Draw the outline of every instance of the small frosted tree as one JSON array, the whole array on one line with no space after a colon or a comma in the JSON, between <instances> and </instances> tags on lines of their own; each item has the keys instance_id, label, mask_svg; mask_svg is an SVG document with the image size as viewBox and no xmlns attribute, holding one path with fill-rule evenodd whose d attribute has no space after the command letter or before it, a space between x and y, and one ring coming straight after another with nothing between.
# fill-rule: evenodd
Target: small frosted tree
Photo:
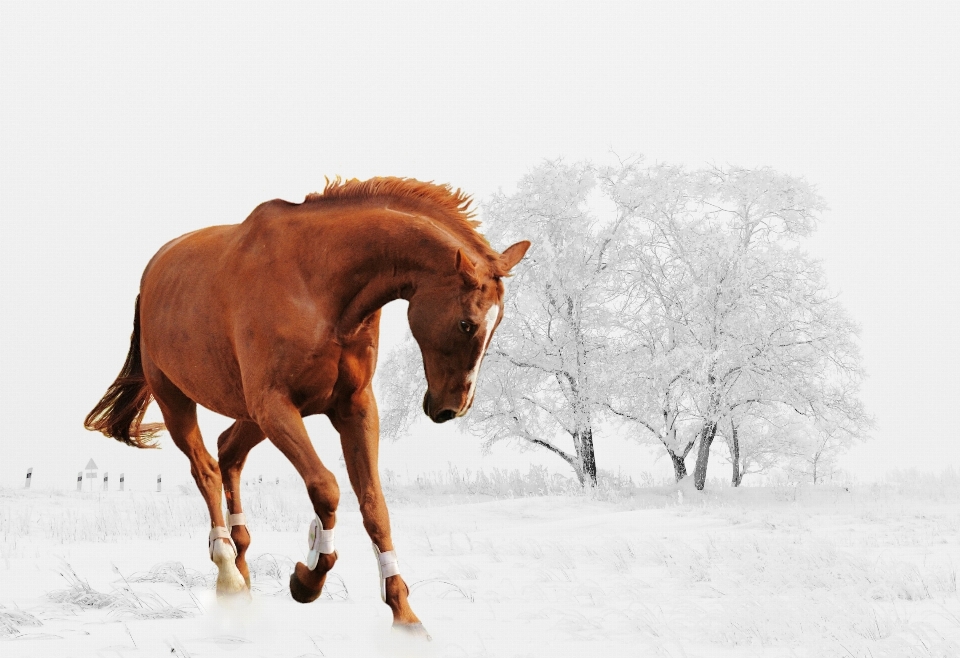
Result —
<instances>
[{"instance_id":1,"label":"small frosted tree","mask_svg":"<svg viewBox=\"0 0 960 658\"><path fill-rule=\"evenodd\" d=\"M625 219L621 214L606 218L594 208L597 184L594 168L588 164L567 165L562 162L547 162L523 176L514 194L496 194L482 206L485 233L491 242L499 244L521 234L532 240L534 247L506 284L508 290L503 319L483 361L473 408L463 419L466 430L481 438L488 449L498 441L516 441L521 447L545 449L565 461L585 486L596 485L595 427L605 410L607 380L599 374L607 364L610 334L604 328L610 289L608 259ZM412 419L408 403L411 387L417 385L408 375L418 360L411 346L399 349L383 367L404 375L403 382L392 376L383 393L385 435L400 433Z\"/></svg>"}]
</instances>

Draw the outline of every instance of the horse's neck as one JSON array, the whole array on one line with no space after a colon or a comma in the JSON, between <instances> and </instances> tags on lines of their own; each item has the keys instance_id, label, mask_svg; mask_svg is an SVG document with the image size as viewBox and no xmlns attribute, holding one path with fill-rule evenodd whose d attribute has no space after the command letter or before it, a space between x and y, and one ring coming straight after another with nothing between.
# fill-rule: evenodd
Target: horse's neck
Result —
<instances>
[{"instance_id":1,"label":"horse's neck","mask_svg":"<svg viewBox=\"0 0 960 658\"><path fill-rule=\"evenodd\" d=\"M360 282L354 290L347 291L344 309L338 327L341 333L348 334L357 329L368 316L386 304L397 299L409 300L423 279L438 276L443 256L449 255L452 268L451 239L442 229L425 219L420 219L423 224L406 230L396 224L383 231L377 221L370 221L362 236L363 247L352 246L348 260L344 264L347 279ZM406 233L407 240L398 238Z\"/></svg>"}]
</instances>

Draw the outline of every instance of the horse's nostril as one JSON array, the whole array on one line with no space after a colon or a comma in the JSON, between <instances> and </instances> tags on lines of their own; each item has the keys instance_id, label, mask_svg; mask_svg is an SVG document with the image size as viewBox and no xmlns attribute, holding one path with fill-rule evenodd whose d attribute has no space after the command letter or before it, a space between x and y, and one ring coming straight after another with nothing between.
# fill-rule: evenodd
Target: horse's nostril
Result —
<instances>
[{"instance_id":1,"label":"horse's nostril","mask_svg":"<svg viewBox=\"0 0 960 658\"><path fill-rule=\"evenodd\" d=\"M452 419L457 415L455 411L447 409L440 412L435 416L433 418L434 422L438 423L442 423L448 421Z\"/></svg>"}]
</instances>

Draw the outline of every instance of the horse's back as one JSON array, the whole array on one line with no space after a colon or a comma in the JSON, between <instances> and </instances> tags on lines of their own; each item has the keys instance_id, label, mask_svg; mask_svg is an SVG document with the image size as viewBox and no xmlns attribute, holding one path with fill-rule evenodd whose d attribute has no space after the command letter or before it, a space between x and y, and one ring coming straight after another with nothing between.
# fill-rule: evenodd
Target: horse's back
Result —
<instances>
[{"instance_id":1,"label":"horse's back","mask_svg":"<svg viewBox=\"0 0 960 658\"><path fill-rule=\"evenodd\" d=\"M324 398L336 382L340 347L332 338L336 319L331 305L318 302L306 287L299 258L300 248L293 226L301 216L295 204L275 200L261 205L241 224L204 228L177 238L162 247L147 266L141 284L141 344L146 357L187 396L206 407L235 418L250 417L243 387L277 369L296 376L311 392L306 398ZM274 362L283 354L292 364ZM308 368L310 372L295 372L291 369Z\"/></svg>"},{"instance_id":2,"label":"horse's back","mask_svg":"<svg viewBox=\"0 0 960 658\"><path fill-rule=\"evenodd\" d=\"M215 302L221 307L229 306L238 289L248 293L250 282L242 280L245 276L259 280L269 277L269 271L255 254L251 254L251 242L261 243L264 232L282 230L283 222L278 220L289 203L279 200L273 200L259 205L243 223L207 227L177 237L161 247L146 266L141 281L141 302L149 305L155 298L165 309L185 311L185 306L195 307L199 304ZM251 263L262 271L255 274L249 273ZM216 309L208 308L206 316Z\"/></svg>"}]
</instances>

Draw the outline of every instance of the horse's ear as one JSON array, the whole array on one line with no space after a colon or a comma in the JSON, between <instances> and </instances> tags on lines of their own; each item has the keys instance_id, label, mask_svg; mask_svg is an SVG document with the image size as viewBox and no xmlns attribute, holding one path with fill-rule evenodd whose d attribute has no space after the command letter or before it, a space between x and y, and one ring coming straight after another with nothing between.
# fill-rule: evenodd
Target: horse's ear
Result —
<instances>
[{"instance_id":1,"label":"horse's ear","mask_svg":"<svg viewBox=\"0 0 960 658\"><path fill-rule=\"evenodd\" d=\"M531 244L529 241L522 241L508 247L501 255L499 263L504 272L508 272L523 258Z\"/></svg>"},{"instance_id":2,"label":"horse's ear","mask_svg":"<svg viewBox=\"0 0 960 658\"><path fill-rule=\"evenodd\" d=\"M476 286L480 286L476 273L476 269L475 265L466 254L463 253L461 249L458 249L456 255L456 268L468 285Z\"/></svg>"}]
</instances>

